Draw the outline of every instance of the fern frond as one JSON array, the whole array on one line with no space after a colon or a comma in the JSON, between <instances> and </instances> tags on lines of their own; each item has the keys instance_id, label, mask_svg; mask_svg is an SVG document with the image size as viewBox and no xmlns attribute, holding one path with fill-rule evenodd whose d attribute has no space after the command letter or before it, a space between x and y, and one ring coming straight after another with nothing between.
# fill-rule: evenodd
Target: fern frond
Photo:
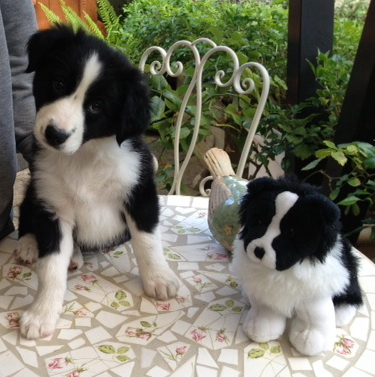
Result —
<instances>
[{"instance_id":1,"label":"fern frond","mask_svg":"<svg viewBox=\"0 0 375 377\"><path fill-rule=\"evenodd\" d=\"M83 29L88 32L90 32L90 28L88 26L72 8L66 4L64 0L60 0L60 3L65 17L67 22L71 25L74 30Z\"/></svg>"},{"instance_id":2,"label":"fern frond","mask_svg":"<svg viewBox=\"0 0 375 377\"><path fill-rule=\"evenodd\" d=\"M93 34L97 37L103 40L105 40L105 37L102 32L98 26L86 12L84 10L84 17L90 29L92 34Z\"/></svg>"},{"instance_id":3,"label":"fern frond","mask_svg":"<svg viewBox=\"0 0 375 377\"><path fill-rule=\"evenodd\" d=\"M61 23L61 20L59 16L57 15L46 6L43 3L39 2L38 3L42 9L47 18L49 22L53 24L60 23Z\"/></svg>"},{"instance_id":4,"label":"fern frond","mask_svg":"<svg viewBox=\"0 0 375 377\"><path fill-rule=\"evenodd\" d=\"M118 23L119 19L119 17L116 13L112 5L109 1L110 0L97 0L98 9L98 13L103 22L106 27L110 27Z\"/></svg>"}]
</instances>

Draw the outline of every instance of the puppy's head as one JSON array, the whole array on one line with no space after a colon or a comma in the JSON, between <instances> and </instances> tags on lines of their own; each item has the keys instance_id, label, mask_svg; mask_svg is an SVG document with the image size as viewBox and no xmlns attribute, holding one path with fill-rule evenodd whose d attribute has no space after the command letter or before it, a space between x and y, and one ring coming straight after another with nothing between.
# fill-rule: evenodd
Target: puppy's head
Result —
<instances>
[{"instance_id":1,"label":"puppy's head","mask_svg":"<svg viewBox=\"0 0 375 377\"><path fill-rule=\"evenodd\" d=\"M48 30L40 31L33 35L28 43L29 63L27 72L35 72L33 88L37 111L35 133L37 139L43 146L71 154L75 152L88 140L115 135L119 145L126 139L141 134L149 124L150 116L150 108L148 90L143 81L143 75L134 67L129 62L123 54L111 48L104 42L81 31L75 32L68 27L60 25Z\"/></svg>"},{"instance_id":2,"label":"puppy's head","mask_svg":"<svg viewBox=\"0 0 375 377\"><path fill-rule=\"evenodd\" d=\"M239 237L243 244L248 257L252 262L262 264L271 269L282 271L307 258L314 262L324 262L325 257L336 241L340 226L340 212L337 206L311 186L307 184L302 184L290 179L282 179L276 180L269 178L260 178L252 181L248 184L248 191L241 202L240 213L240 220L242 227Z\"/></svg>"}]
</instances>

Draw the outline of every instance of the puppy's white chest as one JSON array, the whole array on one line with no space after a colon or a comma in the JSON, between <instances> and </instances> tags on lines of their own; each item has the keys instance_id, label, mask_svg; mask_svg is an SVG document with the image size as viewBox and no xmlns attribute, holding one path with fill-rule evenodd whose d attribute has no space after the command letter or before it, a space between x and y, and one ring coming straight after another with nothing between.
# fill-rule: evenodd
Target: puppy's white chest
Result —
<instances>
[{"instance_id":1,"label":"puppy's white chest","mask_svg":"<svg viewBox=\"0 0 375 377\"><path fill-rule=\"evenodd\" d=\"M125 213L125 202L134 186L138 182L139 170L139 158L130 148L123 150L107 141L108 146L102 141L98 141L70 156L64 156L48 153L40 159L37 174L38 191L44 201L48 203L59 218L70 223L75 230L75 236L79 242L88 245L105 244L121 236L126 230Z\"/></svg>"}]
</instances>

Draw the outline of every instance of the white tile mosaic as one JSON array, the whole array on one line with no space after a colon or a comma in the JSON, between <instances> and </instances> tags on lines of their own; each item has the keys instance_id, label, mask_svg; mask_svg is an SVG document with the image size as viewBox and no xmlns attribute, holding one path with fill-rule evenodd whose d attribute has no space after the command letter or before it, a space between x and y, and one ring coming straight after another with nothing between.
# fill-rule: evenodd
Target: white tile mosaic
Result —
<instances>
[{"instance_id":1,"label":"white tile mosaic","mask_svg":"<svg viewBox=\"0 0 375 377\"><path fill-rule=\"evenodd\" d=\"M207 224L207 198L171 197L160 199L169 203L161 209L161 224L164 252L169 264L178 276L181 284L177 297L168 301L158 301L145 297L131 245L126 244L101 253L87 255L83 268L70 274L62 315L55 333L46 339L34 341L24 339L19 336L18 322L22 313L35 296L37 288L37 277L33 268L16 264L12 253L16 240L8 238L0 242L0 377L164 377L375 377L375 266L359 254L362 260L361 281L365 296L365 303L349 326L337 330L337 337L331 351L311 358L299 354L291 347L286 333L279 341L258 344L249 340L241 326L248 307L241 295L238 283L230 274L229 255L210 235Z\"/></svg>"}]
</instances>

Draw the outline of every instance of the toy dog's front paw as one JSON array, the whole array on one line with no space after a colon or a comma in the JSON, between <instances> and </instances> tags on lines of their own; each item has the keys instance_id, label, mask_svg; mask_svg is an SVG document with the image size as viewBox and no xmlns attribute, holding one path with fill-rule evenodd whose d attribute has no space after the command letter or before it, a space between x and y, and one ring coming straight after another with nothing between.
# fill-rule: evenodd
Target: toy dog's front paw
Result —
<instances>
[{"instance_id":1,"label":"toy dog's front paw","mask_svg":"<svg viewBox=\"0 0 375 377\"><path fill-rule=\"evenodd\" d=\"M245 319L243 326L244 332L248 335L250 339L257 342L262 343L277 339L283 334L285 327L285 317L269 311L259 311L255 314L251 308Z\"/></svg>"},{"instance_id":2,"label":"toy dog's front paw","mask_svg":"<svg viewBox=\"0 0 375 377\"><path fill-rule=\"evenodd\" d=\"M305 355L311 356L316 355L328 349L327 339L326 335L315 329L306 329L299 331L292 328L290 334L290 341L296 350Z\"/></svg>"}]
</instances>

